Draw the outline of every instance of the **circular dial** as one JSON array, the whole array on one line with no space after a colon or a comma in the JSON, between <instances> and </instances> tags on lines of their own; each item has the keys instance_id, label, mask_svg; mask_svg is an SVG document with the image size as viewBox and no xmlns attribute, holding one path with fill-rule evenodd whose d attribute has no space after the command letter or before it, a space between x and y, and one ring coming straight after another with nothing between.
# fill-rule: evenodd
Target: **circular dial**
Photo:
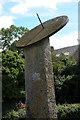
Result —
<instances>
[{"instance_id":1,"label":"circular dial","mask_svg":"<svg viewBox=\"0 0 80 120\"><path fill-rule=\"evenodd\" d=\"M61 16L57 17L53 19L51 19L43 23L44 29L41 24L37 26L31 30L29 32L25 33L25 35L21 38L20 39L17 43L17 47L25 47L29 45L33 44L45 38L49 37L57 32L66 25L68 21L68 17L66 16Z\"/></svg>"}]
</instances>

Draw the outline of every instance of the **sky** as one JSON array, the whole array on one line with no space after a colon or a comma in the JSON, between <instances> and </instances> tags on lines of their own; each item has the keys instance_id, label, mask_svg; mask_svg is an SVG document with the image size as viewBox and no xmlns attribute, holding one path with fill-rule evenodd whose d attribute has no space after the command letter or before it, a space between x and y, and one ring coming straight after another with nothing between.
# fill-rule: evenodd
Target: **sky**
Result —
<instances>
[{"instance_id":1,"label":"sky","mask_svg":"<svg viewBox=\"0 0 80 120\"><path fill-rule=\"evenodd\" d=\"M77 45L78 43L77 38L78 40L78 1L80 0L0 0L0 30L2 27L7 28L11 25L13 24L13 25L26 27L30 30L36 26L40 24L40 23L36 15L36 13L38 13L42 22L44 22L50 19L55 18L55 17L64 15L68 16L69 20L69 21L66 26L59 31L55 34L50 37L50 45L54 47L54 49L57 49L70 46Z\"/></svg>"}]
</instances>

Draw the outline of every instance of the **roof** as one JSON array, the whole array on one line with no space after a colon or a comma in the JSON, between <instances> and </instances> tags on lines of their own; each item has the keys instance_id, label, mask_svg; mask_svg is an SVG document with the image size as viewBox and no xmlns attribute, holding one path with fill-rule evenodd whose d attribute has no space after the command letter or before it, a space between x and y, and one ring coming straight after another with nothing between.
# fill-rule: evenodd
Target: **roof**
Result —
<instances>
[{"instance_id":1,"label":"roof","mask_svg":"<svg viewBox=\"0 0 80 120\"><path fill-rule=\"evenodd\" d=\"M76 46L73 46L62 48L54 50L56 54L59 54L69 52L69 55L73 55L78 49L78 45L74 45Z\"/></svg>"}]
</instances>

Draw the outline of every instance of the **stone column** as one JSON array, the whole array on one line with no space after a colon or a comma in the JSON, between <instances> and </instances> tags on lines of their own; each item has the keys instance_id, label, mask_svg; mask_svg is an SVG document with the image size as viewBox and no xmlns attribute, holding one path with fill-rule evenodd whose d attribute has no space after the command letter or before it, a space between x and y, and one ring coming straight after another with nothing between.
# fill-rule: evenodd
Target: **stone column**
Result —
<instances>
[{"instance_id":1,"label":"stone column","mask_svg":"<svg viewBox=\"0 0 80 120\"><path fill-rule=\"evenodd\" d=\"M26 94L26 98L27 114L27 118L34 118L38 119L39 118L43 118L51 120L56 120L57 118L56 107L55 98L54 83L53 72L51 56L51 50L48 37L45 39L40 41L36 43L31 45L24 48L25 54L25 72L25 82Z\"/></svg>"}]
</instances>

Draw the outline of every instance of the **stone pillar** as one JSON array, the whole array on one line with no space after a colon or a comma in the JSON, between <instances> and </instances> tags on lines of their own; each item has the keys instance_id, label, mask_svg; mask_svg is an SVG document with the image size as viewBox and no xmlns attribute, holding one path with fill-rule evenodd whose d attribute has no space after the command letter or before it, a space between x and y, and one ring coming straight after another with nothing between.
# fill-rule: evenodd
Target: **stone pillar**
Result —
<instances>
[{"instance_id":1,"label":"stone pillar","mask_svg":"<svg viewBox=\"0 0 80 120\"><path fill-rule=\"evenodd\" d=\"M47 38L45 39L40 41L36 43L31 45L24 48L25 54L25 72L25 82L26 94L26 98L27 114L27 118L37 118L35 119L41 118L45 118L51 120L56 120L57 118L56 107L55 98L54 83L53 72L51 56L51 48L49 43L49 39Z\"/></svg>"}]
</instances>

